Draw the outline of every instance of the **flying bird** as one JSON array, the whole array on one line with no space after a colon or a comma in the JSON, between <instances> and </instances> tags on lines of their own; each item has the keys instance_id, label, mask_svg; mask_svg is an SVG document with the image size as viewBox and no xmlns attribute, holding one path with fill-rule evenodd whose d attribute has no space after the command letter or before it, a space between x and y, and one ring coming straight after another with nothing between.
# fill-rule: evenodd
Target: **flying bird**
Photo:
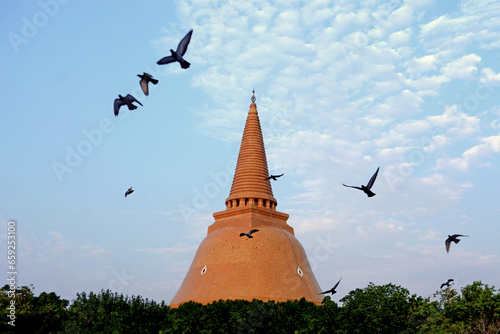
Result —
<instances>
[{"instance_id":1,"label":"flying bird","mask_svg":"<svg viewBox=\"0 0 500 334\"><path fill-rule=\"evenodd\" d=\"M445 286L450 287L450 282L454 281L454 279L448 279L447 282L441 284L440 289L441 289Z\"/></svg>"},{"instance_id":2,"label":"flying bird","mask_svg":"<svg viewBox=\"0 0 500 334\"><path fill-rule=\"evenodd\" d=\"M277 179L278 178L284 175L284 173L280 174L282 175L271 175L268 177L264 179L266 180L268 180L272 179L276 181Z\"/></svg>"},{"instance_id":3,"label":"flying bird","mask_svg":"<svg viewBox=\"0 0 500 334\"><path fill-rule=\"evenodd\" d=\"M252 234L259 231L258 229L253 229L251 230L247 233L240 233L240 237L245 236L247 236L249 238L254 238L250 235Z\"/></svg>"},{"instance_id":4,"label":"flying bird","mask_svg":"<svg viewBox=\"0 0 500 334\"><path fill-rule=\"evenodd\" d=\"M368 197L372 197L376 195L375 193L374 193L370 190L372 187L375 181L379 171L379 166L376 171L369 181L367 185L366 186L362 185L360 186L362 187L352 186L346 185L342 183L345 187L349 187L361 190L366 193Z\"/></svg>"},{"instance_id":5,"label":"flying bird","mask_svg":"<svg viewBox=\"0 0 500 334\"><path fill-rule=\"evenodd\" d=\"M460 237L470 237L467 235L453 234L452 236L448 235L448 237L445 242L446 250L448 253L450 249L451 242L453 242L456 244L460 242L458 241L462 240L457 238Z\"/></svg>"},{"instance_id":6,"label":"flying bird","mask_svg":"<svg viewBox=\"0 0 500 334\"><path fill-rule=\"evenodd\" d=\"M157 64L160 65L168 64L176 61L180 63L182 69L186 69L190 67L190 63L186 61L183 57L187 50L193 32L192 28L182 39L179 43L176 51L170 48L171 55L163 58L158 61Z\"/></svg>"},{"instance_id":7,"label":"flying bird","mask_svg":"<svg viewBox=\"0 0 500 334\"><path fill-rule=\"evenodd\" d=\"M138 74L137 76L141 78L140 83L141 88L145 95L148 96L149 92L149 82L150 82L155 85L158 83L158 80L156 79L151 75L149 73L143 72L143 74L142 75Z\"/></svg>"},{"instance_id":8,"label":"flying bird","mask_svg":"<svg viewBox=\"0 0 500 334\"><path fill-rule=\"evenodd\" d=\"M143 106L135 97L129 94L128 94L124 97L118 94L118 98L114 100L114 115L118 117L120 107L124 105L127 105L129 110L133 110L137 109L137 106L133 105L133 102L137 102L139 105Z\"/></svg>"},{"instance_id":9,"label":"flying bird","mask_svg":"<svg viewBox=\"0 0 500 334\"><path fill-rule=\"evenodd\" d=\"M319 294L324 294L331 293L332 295L336 293L337 291L335 290L339 284L342 278L341 276L341 279L334 285L332 289L322 292Z\"/></svg>"},{"instance_id":10,"label":"flying bird","mask_svg":"<svg viewBox=\"0 0 500 334\"><path fill-rule=\"evenodd\" d=\"M125 193L125 198L129 195L133 193L134 191L131 186Z\"/></svg>"}]
</instances>

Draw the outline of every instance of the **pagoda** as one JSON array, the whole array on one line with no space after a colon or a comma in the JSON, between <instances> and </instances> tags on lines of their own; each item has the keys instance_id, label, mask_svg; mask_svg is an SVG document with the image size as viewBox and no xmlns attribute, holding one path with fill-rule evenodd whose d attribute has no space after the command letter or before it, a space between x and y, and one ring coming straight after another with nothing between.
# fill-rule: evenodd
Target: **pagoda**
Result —
<instances>
[{"instance_id":1,"label":"pagoda","mask_svg":"<svg viewBox=\"0 0 500 334\"><path fill-rule=\"evenodd\" d=\"M170 307L176 307L182 303L192 301L204 304L219 300L251 300L255 299L281 301L306 299L319 305L322 301L321 290L311 268L305 251L294 235L294 230L287 222L289 215L276 210L277 202L273 195L268 169L262 133L254 94L252 98L244 130L233 181L229 196L225 202L226 210L213 213L214 223L208 227L208 234L201 243L183 282L170 303ZM259 229L249 238L239 234L243 232L247 233L252 229Z\"/></svg>"}]
</instances>

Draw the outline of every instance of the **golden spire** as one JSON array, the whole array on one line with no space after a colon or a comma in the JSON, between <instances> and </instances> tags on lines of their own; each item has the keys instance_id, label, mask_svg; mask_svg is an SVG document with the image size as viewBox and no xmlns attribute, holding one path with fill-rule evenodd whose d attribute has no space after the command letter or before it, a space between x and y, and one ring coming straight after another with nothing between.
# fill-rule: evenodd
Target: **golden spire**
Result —
<instances>
[{"instance_id":1,"label":"golden spire","mask_svg":"<svg viewBox=\"0 0 500 334\"><path fill-rule=\"evenodd\" d=\"M242 139L233 182L229 196L226 200L226 208L228 209L239 206L240 201L244 201L245 205L251 205L267 207L275 209L277 202L273 195L270 181L265 179L269 176L264 144L259 118L255 102L255 91L253 91L250 107L246 122Z\"/></svg>"}]
</instances>

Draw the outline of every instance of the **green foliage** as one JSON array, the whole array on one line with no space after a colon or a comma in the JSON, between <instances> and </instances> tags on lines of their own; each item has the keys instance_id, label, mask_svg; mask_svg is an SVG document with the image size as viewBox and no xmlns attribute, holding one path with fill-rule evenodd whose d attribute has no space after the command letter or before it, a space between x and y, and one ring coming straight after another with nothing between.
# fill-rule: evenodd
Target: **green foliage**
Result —
<instances>
[{"instance_id":1,"label":"green foliage","mask_svg":"<svg viewBox=\"0 0 500 334\"><path fill-rule=\"evenodd\" d=\"M160 329L168 326L170 308L163 301L160 305L153 301L144 300L139 296L125 297L121 294L113 293L109 290L102 290L99 294L91 293L79 293L67 311L68 315L68 320L64 323L64 333L158 333Z\"/></svg>"},{"instance_id":2,"label":"green foliage","mask_svg":"<svg viewBox=\"0 0 500 334\"><path fill-rule=\"evenodd\" d=\"M0 326L0 333L159 333L163 334L194 333L264 333L280 334L297 333L337 333L341 334L368 333L461 333L500 333L500 294L493 288L478 281L458 291L448 288L436 292L433 300L410 294L407 289L390 283L379 286L370 283L366 288L353 290L341 299L342 307L326 296L320 306L304 300L281 302L256 300L250 301L239 300L227 301L219 300L207 305L191 302L182 304L173 310L163 302L159 304L137 296L128 297L106 290L96 293L78 293L76 298L70 303L55 294L42 292L39 296L34 296L33 287L20 287L15 290L16 316L16 326L12 327L4 321ZM0 290L1 317L7 318L12 293L7 285Z\"/></svg>"},{"instance_id":3,"label":"green foliage","mask_svg":"<svg viewBox=\"0 0 500 334\"><path fill-rule=\"evenodd\" d=\"M37 298L33 293L34 288L25 286L19 287L14 290L14 297L12 298L12 292L7 284L0 291L0 306L1 308L0 315L2 319L7 319L7 321L2 321L0 327L0 332L5 333L29 333L38 334L59 332L63 323L67 317L66 308L69 303L67 300L62 299L53 292L49 293L42 292ZM8 308L10 304L13 299L15 302L15 326L8 325Z\"/></svg>"},{"instance_id":4,"label":"green foliage","mask_svg":"<svg viewBox=\"0 0 500 334\"><path fill-rule=\"evenodd\" d=\"M449 288L436 292L433 297L439 297L439 300L422 305L417 312L426 317L425 323L419 326L420 333L500 333L500 294L495 294L495 288L484 284L479 281L465 287L461 289L461 295L454 289Z\"/></svg>"},{"instance_id":5,"label":"green foliage","mask_svg":"<svg viewBox=\"0 0 500 334\"><path fill-rule=\"evenodd\" d=\"M347 296L343 297L340 301L344 303L340 313L340 319L342 323L342 328L348 333L413 333L414 324L412 316L412 311L424 303L423 299L415 295L411 296L408 290L390 283L382 286L377 286L371 283L364 289L357 289L350 292Z\"/></svg>"},{"instance_id":6,"label":"green foliage","mask_svg":"<svg viewBox=\"0 0 500 334\"><path fill-rule=\"evenodd\" d=\"M452 303L447 303L444 308L444 312L447 318L456 323L461 323L461 330L468 333L500 333L500 294L495 294L496 291L494 287L490 287L479 281L465 287L461 289L462 295L455 297ZM481 332L480 328L484 329Z\"/></svg>"}]
</instances>

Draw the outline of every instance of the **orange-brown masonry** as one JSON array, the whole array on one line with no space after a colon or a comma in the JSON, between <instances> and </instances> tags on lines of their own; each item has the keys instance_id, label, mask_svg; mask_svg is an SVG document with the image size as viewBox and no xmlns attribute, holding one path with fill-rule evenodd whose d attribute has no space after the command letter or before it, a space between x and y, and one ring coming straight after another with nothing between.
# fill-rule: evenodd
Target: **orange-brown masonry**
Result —
<instances>
[{"instance_id":1,"label":"orange-brown masonry","mask_svg":"<svg viewBox=\"0 0 500 334\"><path fill-rule=\"evenodd\" d=\"M318 295L321 291L311 268L304 249L295 237L293 228L287 224L288 214L276 211L277 202L273 195L270 180L264 180L269 176L264 144L254 96L253 96L246 122L231 191L226 201L226 210L214 213L215 222L208 227L208 234L200 245L186 276L178 291L170 303L173 308L184 302L193 301L205 304L218 300L253 299L282 301L304 299L320 304L323 296ZM259 229L249 238L240 236L241 232L247 232L252 229Z\"/></svg>"}]
</instances>

